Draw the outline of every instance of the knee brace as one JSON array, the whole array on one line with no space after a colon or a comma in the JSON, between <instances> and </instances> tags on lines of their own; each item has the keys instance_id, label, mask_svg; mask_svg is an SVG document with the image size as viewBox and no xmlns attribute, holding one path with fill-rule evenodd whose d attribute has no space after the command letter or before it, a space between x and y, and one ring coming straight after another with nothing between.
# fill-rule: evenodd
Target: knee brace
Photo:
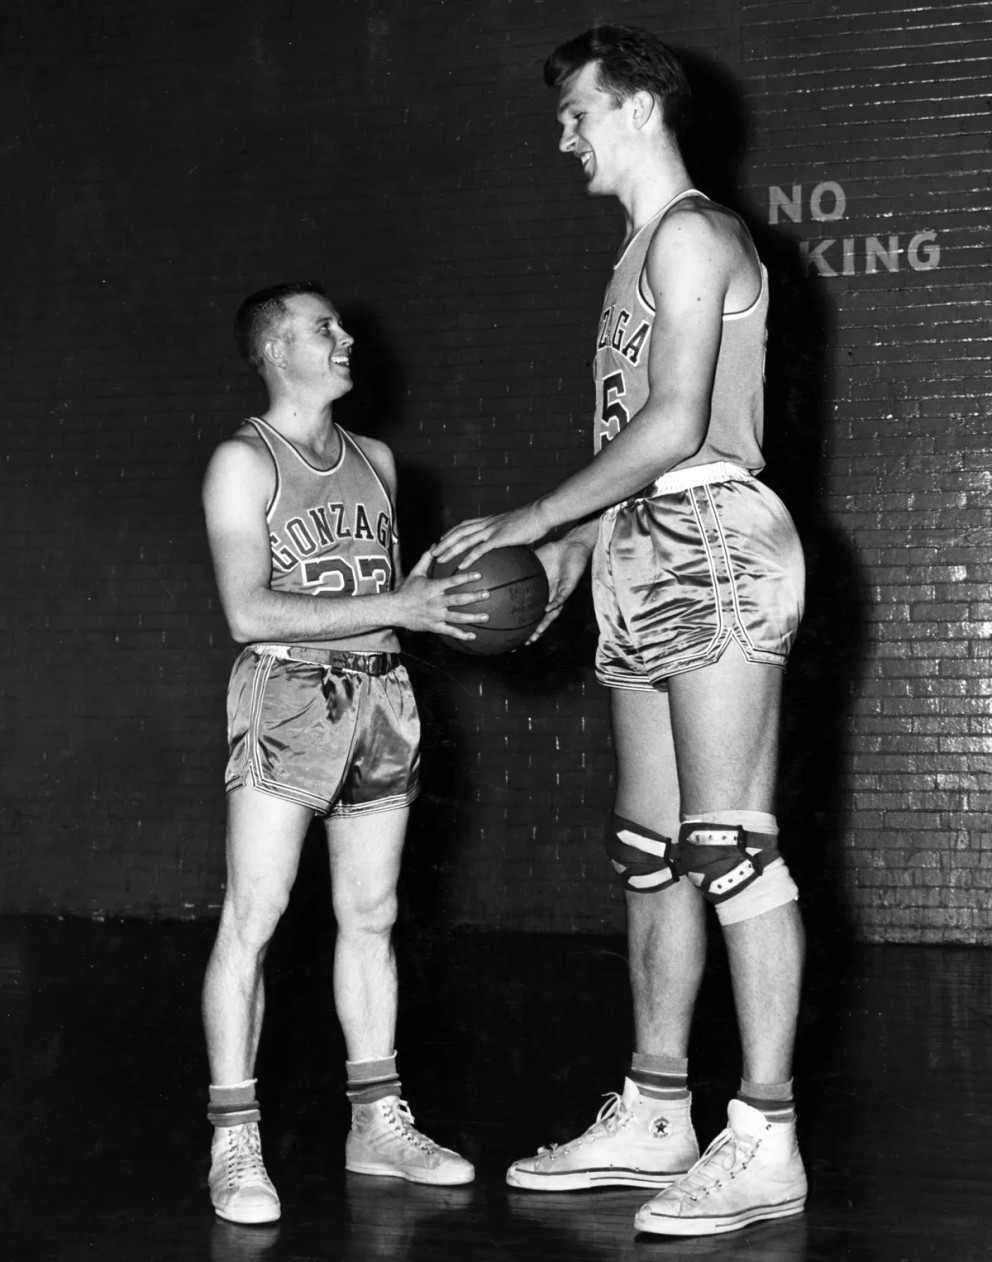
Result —
<instances>
[{"instance_id":1,"label":"knee brace","mask_svg":"<svg viewBox=\"0 0 992 1262\"><path fill-rule=\"evenodd\" d=\"M677 861L678 867L711 903L718 904L739 894L759 877L765 865L778 856L777 836L747 831L742 825L688 820L682 824L679 835Z\"/></svg>"},{"instance_id":2,"label":"knee brace","mask_svg":"<svg viewBox=\"0 0 992 1262\"><path fill-rule=\"evenodd\" d=\"M671 839L617 815L611 815L605 841L606 852L621 883L627 891L639 893L654 893L669 887L679 879L671 861L674 848Z\"/></svg>"},{"instance_id":3,"label":"knee brace","mask_svg":"<svg viewBox=\"0 0 992 1262\"><path fill-rule=\"evenodd\" d=\"M686 875L708 901L714 903L721 924L735 923L752 918L798 897L798 891L778 850L777 833L750 831L741 823L697 819L685 821L680 830L676 861L678 871ZM748 812L720 812L728 821L736 815L747 817Z\"/></svg>"}]
</instances>

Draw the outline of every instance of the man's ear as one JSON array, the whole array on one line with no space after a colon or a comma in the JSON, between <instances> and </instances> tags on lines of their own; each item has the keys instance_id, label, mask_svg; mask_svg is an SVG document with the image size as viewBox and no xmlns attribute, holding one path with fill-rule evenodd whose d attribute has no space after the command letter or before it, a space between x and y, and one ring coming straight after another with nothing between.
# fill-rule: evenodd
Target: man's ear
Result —
<instances>
[{"instance_id":1,"label":"man's ear","mask_svg":"<svg viewBox=\"0 0 992 1262\"><path fill-rule=\"evenodd\" d=\"M274 337L265 340L261 348L263 357L268 364L281 368L285 362L285 343L283 339Z\"/></svg>"},{"instance_id":2,"label":"man's ear","mask_svg":"<svg viewBox=\"0 0 992 1262\"><path fill-rule=\"evenodd\" d=\"M635 127L639 130L643 128L659 109L658 103L653 94L645 90L640 90L630 98L631 108L631 117Z\"/></svg>"}]
</instances>

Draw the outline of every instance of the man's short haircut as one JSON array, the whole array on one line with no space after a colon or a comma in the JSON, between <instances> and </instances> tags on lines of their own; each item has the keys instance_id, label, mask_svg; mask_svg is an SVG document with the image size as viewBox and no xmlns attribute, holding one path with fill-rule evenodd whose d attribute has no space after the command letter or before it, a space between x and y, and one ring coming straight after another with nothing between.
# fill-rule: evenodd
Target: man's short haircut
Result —
<instances>
[{"instance_id":1,"label":"man's short haircut","mask_svg":"<svg viewBox=\"0 0 992 1262\"><path fill-rule=\"evenodd\" d=\"M267 337L271 335L273 326L290 315L285 300L298 295L313 294L326 297L324 288L320 282L309 280L281 284L258 291L247 297L237 310L234 325L235 339L240 353L255 370L261 373L264 362L262 348Z\"/></svg>"},{"instance_id":2,"label":"man's short haircut","mask_svg":"<svg viewBox=\"0 0 992 1262\"><path fill-rule=\"evenodd\" d=\"M617 108L638 91L648 91L660 102L665 123L677 140L681 140L687 127L691 103L691 90L683 68L673 51L648 30L626 25L604 25L595 27L557 47L545 63L544 80L549 87L560 88L567 79L591 62L597 63L597 81L602 91L608 92Z\"/></svg>"}]
</instances>

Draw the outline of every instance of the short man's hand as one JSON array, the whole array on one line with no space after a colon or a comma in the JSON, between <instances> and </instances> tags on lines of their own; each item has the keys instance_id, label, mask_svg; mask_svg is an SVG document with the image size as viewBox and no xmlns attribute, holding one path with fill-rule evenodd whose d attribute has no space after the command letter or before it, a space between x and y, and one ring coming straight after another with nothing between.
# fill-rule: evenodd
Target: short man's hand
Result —
<instances>
[{"instance_id":1,"label":"short man's hand","mask_svg":"<svg viewBox=\"0 0 992 1262\"><path fill-rule=\"evenodd\" d=\"M471 640L475 638L469 626L489 622L489 613L463 613L460 608L489 598L489 590L459 593L458 588L481 577L477 572L460 571L442 579L430 579L427 574L433 558L431 551L426 551L394 594L399 608L397 624L409 630L430 632L462 640Z\"/></svg>"}]
</instances>

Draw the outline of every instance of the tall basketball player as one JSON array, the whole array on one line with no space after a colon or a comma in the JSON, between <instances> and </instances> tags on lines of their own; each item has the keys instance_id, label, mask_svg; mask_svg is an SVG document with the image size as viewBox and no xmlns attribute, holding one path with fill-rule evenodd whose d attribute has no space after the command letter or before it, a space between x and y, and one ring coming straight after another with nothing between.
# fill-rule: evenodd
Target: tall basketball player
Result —
<instances>
[{"instance_id":1,"label":"tall basketball player","mask_svg":"<svg viewBox=\"0 0 992 1262\"><path fill-rule=\"evenodd\" d=\"M332 418L333 403L351 389L349 363L353 342L319 285L306 283L277 286L248 297L236 315L238 346L268 388L269 406L218 447L206 472L203 496L207 528L220 596L231 634L246 646L234 665L228 694L227 885L219 929L204 981L203 1011L211 1077L209 1115L214 1131L209 1187L216 1214L237 1223L271 1222L280 1216L280 1201L262 1162L254 1070L264 1005L263 960L295 879L305 834L315 814L325 820L337 930L333 971L334 1001L347 1045L347 1092L354 1110L344 1158L348 1170L430 1184L464 1184L475 1177L471 1163L416 1131L397 1076L394 1043L398 984L391 940L407 817L419 783L419 720L394 628L436 632L464 640L485 617L458 609L478 598L457 593L466 576L429 581L427 553L404 581L400 574L394 517L395 465L385 444L345 432Z\"/></svg>"},{"instance_id":2,"label":"tall basketball player","mask_svg":"<svg viewBox=\"0 0 992 1262\"><path fill-rule=\"evenodd\" d=\"M597 677L609 690L619 777L605 846L626 898L636 1041L623 1091L580 1138L514 1163L506 1176L513 1187L553 1191L619 1185L660 1189L634 1219L637 1230L672 1235L727 1233L756 1220L798 1214L805 1204L806 1180L796 1141L791 1067L804 949L796 887L778 850L774 798L782 672L802 613L804 566L796 531L782 503L760 482L767 277L740 219L692 187L678 141L690 94L679 61L656 37L635 28L604 25L558 47L545 66L546 82L557 89L562 152L578 159L589 194L618 198L626 225L604 301L595 347L594 459L551 492L520 510L459 525L434 550L443 559L466 549L465 566L490 547L540 541L566 525L568 533L538 549L549 575L551 598L540 632L552 621L590 560L598 623ZM729 954L743 1056L741 1091L729 1106L727 1127L699 1158L686 1084L690 1020L703 973L707 904L714 906Z\"/></svg>"}]
</instances>

